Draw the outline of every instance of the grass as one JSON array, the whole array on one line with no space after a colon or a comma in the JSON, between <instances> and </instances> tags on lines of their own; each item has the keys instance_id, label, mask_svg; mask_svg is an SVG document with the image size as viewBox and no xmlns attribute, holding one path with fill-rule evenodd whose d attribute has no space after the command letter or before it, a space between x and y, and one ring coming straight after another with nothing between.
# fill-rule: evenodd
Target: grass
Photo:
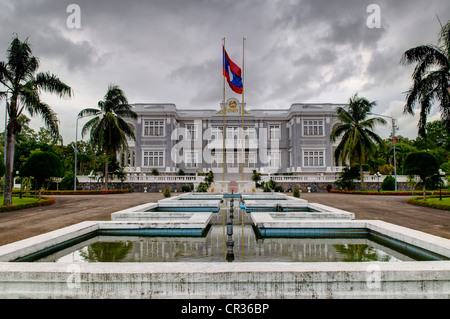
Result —
<instances>
[{"instance_id":1,"label":"grass","mask_svg":"<svg viewBox=\"0 0 450 319\"><path fill-rule=\"evenodd\" d=\"M432 197L434 198L429 198L428 197L427 202L435 204L439 204L446 205L450 206L450 197L442 197L442 200L439 200L439 197L436 198Z\"/></svg>"},{"instance_id":2,"label":"grass","mask_svg":"<svg viewBox=\"0 0 450 319\"><path fill-rule=\"evenodd\" d=\"M413 197L407 200L407 203L415 205L434 208L444 210L450 211L450 197L442 197L442 200L439 200L439 196L434 196L430 197L432 196L427 197L427 201L423 201L423 197Z\"/></svg>"},{"instance_id":3,"label":"grass","mask_svg":"<svg viewBox=\"0 0 450 319\"><path fill-rule=\"evenodd\" d=\"M0 212L5 212L23 209L35 207L39 207L53 204L55 202L54 198L48 197L42 197L40 201L38 198L30 197L23 197L21 198L13 195L12 200L12 205L1 205L0 208ZM3 203L3 196L0 196L1 203Z\"/></svg>"},{"instance_id":4,"label":"grass","mask_svg":"<svg viewBox=\"0 0 450 319\"><path fill-rule=\"evenodd\" d=\"M17 205L33 203L38 201L38 198L30 197L23 197L21 198L13 196L12 199L12 203L13 205ZM3 204L3 196L0 196L0 203Z\"/></svg>"}]
</instances>

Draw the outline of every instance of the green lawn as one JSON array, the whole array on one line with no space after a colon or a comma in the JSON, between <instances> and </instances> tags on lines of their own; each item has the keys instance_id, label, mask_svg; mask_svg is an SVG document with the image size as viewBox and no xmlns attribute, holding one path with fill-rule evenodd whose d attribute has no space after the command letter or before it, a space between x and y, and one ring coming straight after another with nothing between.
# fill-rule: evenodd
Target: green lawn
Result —
<instances>
[{"instance_id":1,"label":"green lawn","mask_svg":"<svg viewBox=\"0 0 450 319\"><path fill-rule=\"evenodd\" d=\"M423 206L440 209L450 211L450 197L442 197L442 200L439 199L439 196L434 195L436 196L431 197L427 197L427 201L425 202L424 202L422 197L413 197L407 200L407 203L415 205Z\"/></svg>"},{"instance_id":2,"label":"green lawn","mask_svg":"<svg viewBox=\"0 0 450 319\"><path fill-rule=\"evenodd\" d=\"M23 197L21 198L14 196L12 198L13 202L11 203L14 205L22 204L26 204L36 202L38 201L38 198L30 197ZM0 196L0 205L3 205L3 196Z\"/></svg>"},{"instance_id":3,"label":"green lawn","mask_svg":"<svg viewBox=\"0 0 450 319\"><path fill-rule=\"evenodd\" d=\"M438 199L440 198L438 197L436 198L427 198L427 202L433 203L436 204L441 204L450 206L450 197L442 197L442 201Z\"/></svg>"}]
</instances>

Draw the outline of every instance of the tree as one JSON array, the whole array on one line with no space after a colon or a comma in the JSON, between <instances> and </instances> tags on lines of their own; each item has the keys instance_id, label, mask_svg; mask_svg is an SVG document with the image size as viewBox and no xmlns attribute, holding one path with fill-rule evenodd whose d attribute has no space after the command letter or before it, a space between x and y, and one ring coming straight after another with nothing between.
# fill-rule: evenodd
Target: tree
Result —
<instances>
[{"instance_id":1,"label":"tree","mask_svg":"<svg viewBox=\"0 0 450 319\"><path fill-rule=\"evenodd\" d=\"M404 170L406 174L418 175L422 181L423 187L423 200L426 201L426 186L427 180L437 175L438 174L439 164L434 156L427 152L414 152L409 154L405 159Z\"/></svg>"},{"instance_id":2,"label":"tree","mask_svg":"<svg viewBox=\"0 0 450 319\"><path fill-rule=\"evenodd\" d=\"M395 182L396 182L394 177L390 175L388 176L386 176L384 180L382 182L381 186L382 190L388 191L392 191L395 190Z\"/></svg>"},{"instance_id":3,"label":"tree","mask_svg":"<svg viewBox=\"0 0 450 319\"><path fill-rule=\"evenodd\" d=\"M355 187L353 180L356 179L360 178L360 172L357 167L353 167L345 166L342 170L340 174L338 179L334 182L339 189L343 190L341 189L353 190Z\"/></svg>"},{"instance_id":4,"label":"tree","mask_svg":"<svg viewBox=\"0 0 450 319\"><path fill-rule=\"evenodd\" d=\"M21 42L16 35L13 39L7 51L7 62L0 62L0 82L6 89L0 92L0 99L6 99L6 105L9 118L6 129L7 130L6 171L4 185L4 205L11 205L12 202L13 170L16 135L21 132L21 126L18 119L25 108L32 116L38 113L43 119L45 124L55 139L60 139L57 116L50 106L40 99L40 93L43 91L56 94L60 97L69 97L73 94L71 88L60 80L57 76L48 72L44 73L41 72L37 73L39 66L39 59L33 56L31 49L27 41Z\"/></svg>"},{"instance_id":5,"label":"tree","mask_svg":"<svg viewBox=\"0 0 450 319\"><path fill-rule=\"evenodd\" d=\"M336 164L340 159L344 162L349 161L350 166L354 166L357 161L359 163L360 169L361 187L364 188L363 173L363 165L366 161L368 156L376 151L377 145L381 145L382 139L372 131L376 124L386 124L386 122L382 117L367 118L371 111L372 107L377 104L374 102L370 102L366 99L355 94L349 101L348 110L342 106L337 109L338 117L341 123L333 130L330 136L330 141L335 142L339 137L341 140L334 152Z\"/></svg>"},{"instance_id":6,"label":"tree","mask_svg":"<svg viewBox=\"0 0 450 319\"><path fill-rule=\"evenodd\" d=\"M34 177L35 182L37 187L39 191L39 201L41 198L41 188L45 181L51 177L62 177L64 172L62 163L57 155L51 152L42 152L38 151L33 153L24 164L19 171L19 175L22 177Z\"/></svg>"},{"instance_id":7,"label":"tree","mask_svg":"<svg viewBox=\"0 0 450 319\"><path fill-rule=\"evenodd\" d=\"M135 136L133 130L124 119L137 119L137 115L132 109L123 91L116 85L110 85L104 99L98 102L98 109L90 108L86 108L79 113L79 117L91 116L95 116L84 125L82 131L82 137L90 130L90 139L92 144L98 147L99 151L105 155L105 189L108 189L108 158L115 157L120 148L124 149L128 147L127 138L135 140Z\"/></svg>"},{"instance_id":8,"label":"tree","mask_svg":"<svg viewBox=\"0 0 450 319\"><path fill-rule=\"evenodd\" d=\"M438 100L442 119L448 132L450 132L450 33L450 20L446 25L441 28L439 39L437 45L423 45L407 50L403 55L400 62L404 65L417 64L412 74L413 84L407 92L406 99L406 104L403 112L413 114L417 104L420 104L420 117L418 125L418 130L419 136L426 137L426 132L427 116L430 112L434 102Z\"/></svg>"}]
</instances>

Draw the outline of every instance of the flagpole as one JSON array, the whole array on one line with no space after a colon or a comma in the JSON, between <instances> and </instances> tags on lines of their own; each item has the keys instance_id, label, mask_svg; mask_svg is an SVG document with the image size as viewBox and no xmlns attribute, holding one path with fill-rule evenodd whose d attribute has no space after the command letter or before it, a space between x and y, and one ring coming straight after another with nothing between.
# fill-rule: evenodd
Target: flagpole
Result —
<instances>
[{"instance_id":1,"label":"flagpole","mask_svg":"<svg viewBox=\"0 0 450 319\"><path fill-rule=\"evenodd\" d=\"M225 115L226 111L225 104L225 78L224 74L222 75L223 79L223 111L222 109L223 115L223 128L222 132L223 138L223 158L222 162L223 166L223 181L225 181L225 135ZM224 59L225 59L224 55L225 41L225 37L221 40L223 40L223 44L222 53L223 59L222 68L224 67L225 63Z\"/></svg>"},{"instance_id":2,"label":"flagpole","mask_svg":"<svg viewBox=\"0 0 450 319\"><path fill-rule=\"evenodd\" d=\"M244 179L244 161L245 157L244 152L244 86L245 88L244 81L244 75L245 71L244 64L244 51L245 37L243 37L243 42L242 61L242 88L242 100L241 107L242 127L242 138L241 136L242 158L241 168L242 172L242 182Z\"/></svg>"}]
</instances>

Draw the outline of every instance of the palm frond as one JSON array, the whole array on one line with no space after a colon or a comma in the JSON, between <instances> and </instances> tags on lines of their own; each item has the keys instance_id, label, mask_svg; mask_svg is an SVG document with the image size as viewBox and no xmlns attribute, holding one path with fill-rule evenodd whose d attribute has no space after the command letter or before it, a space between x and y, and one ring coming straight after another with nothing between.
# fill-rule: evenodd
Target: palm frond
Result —
<instances>
[{"instance_id":1,"label":"palm frond","mask_svg":"<svg viewBox=\"0 0 450 319\"><path fill-rule=\"evenodd\" d=\"M54 93L61 97L72 97L72 89L53 74L47 73L37 73L35 80L35 85L40 89L45 91L49 93Z\"/></svg>"},{"instance_id":2,"label":"palm frond","mask_svg":"<svg viewBox=\"0 0 450 319\"><path fill-rule=\"evenodd\" d=\"M86 123L85 124L82 129L81 135L84 137L87 132L91 131L92 128L96 125L98 125L99 119L99 117L98 116L91 119Z\"/></svg>"},{"instance_id":3,"label":"palm frond","mask_svg":"<svg viewBox=\"0 0 450 319\"><path fill-rule=\"evenodd\" d=\"M57 117L57 115L51 108L48 104L41 102L34 106L34 108L35 112L41 116L43 120L45 125L49 131L52 136L53 137L58 140L62 140L62 138L59 133L59 129L58 125L59 121Z\"/></svg>"},{"instance_id":4,"label":"palm frond","mask_svg":"<svg viewBox=\"0 0 450 319\"><path fill-rule=\"evenodd\" d=\"M78 117L82 118L83 117L89 116L93 116L101 114L101 111L97 109L91 108L88 108L84 109L78 113Z\"/></svg>"}]
</instances>

